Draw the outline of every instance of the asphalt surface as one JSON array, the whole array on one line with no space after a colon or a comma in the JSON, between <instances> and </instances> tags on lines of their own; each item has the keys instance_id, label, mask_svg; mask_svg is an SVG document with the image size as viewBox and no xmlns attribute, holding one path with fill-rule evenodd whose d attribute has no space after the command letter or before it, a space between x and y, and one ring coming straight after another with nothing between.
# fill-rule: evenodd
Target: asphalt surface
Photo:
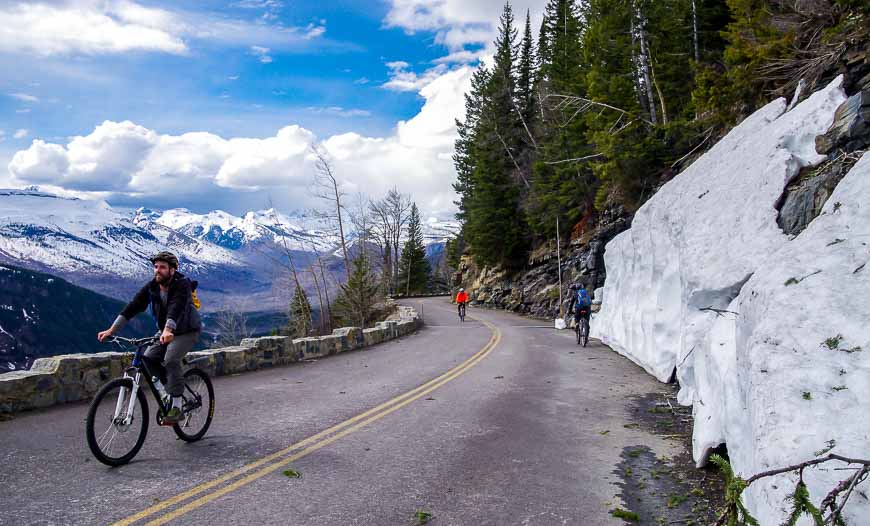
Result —
<instances>
[{"instance_id":1,"label":"asphalt surface","mask_svg":"<svg viewBox=\"0 0 870 526\"><path fill-rule=\"evenodd\" d=\"M139 517L133 524L190 524L417 525L416 512L431 514L431 525L500 525L623 524L609 512L620 505L617 468L622 451L642 443L660 456L672 453L672 444L630 424L629 399L663 391L663 387L639 368L593 340L585 350L575 345L572 331L556 331L540 322L502 312L469 308L469 319L463 325L446 299L409 300L424 314L426 326L415 334L386 344L306 363L214 379L217 404L213 425L204 439L191 445L177 440L171 429L152 425L144 447L130 465L110 469L93 459L84 440L85 402L22 414L0 424L0 524L108 524ZM283 475L287 468L302 474L300 479Z\"/></svg>"}]
</instances>

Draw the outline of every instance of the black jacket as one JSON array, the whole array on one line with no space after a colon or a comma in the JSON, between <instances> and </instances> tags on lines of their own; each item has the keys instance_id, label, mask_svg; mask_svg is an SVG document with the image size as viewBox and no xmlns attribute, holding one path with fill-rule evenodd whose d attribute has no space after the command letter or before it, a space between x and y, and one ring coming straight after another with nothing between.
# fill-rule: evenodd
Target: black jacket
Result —
<instances>
[{"instance_id":1,"label":"black jacket","mask_svg":"<svg viewBox=\"0 0 870 526\"><path fill-rule=\"evenodd\" d=\"M168 289L168 297L165 306L161 300L159 284L153 279L143 287L123 310L120 315L129 320L150 307L158 327L162 332L170 319L169 327L177 335L200 331L202 324L198 310L194 307L191 296L191 292L196 286L196 282L191 281L179 272L175 272Z\"/></svg>"}]
</instances>

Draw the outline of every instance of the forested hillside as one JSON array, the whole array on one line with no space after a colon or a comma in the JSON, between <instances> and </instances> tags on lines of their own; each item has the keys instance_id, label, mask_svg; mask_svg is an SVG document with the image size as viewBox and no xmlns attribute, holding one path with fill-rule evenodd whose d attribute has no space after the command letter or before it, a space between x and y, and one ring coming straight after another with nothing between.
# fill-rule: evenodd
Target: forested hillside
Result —
<instances>
[{"instance_id":1,"label":"forested hillside","mask_svg":"<svg viewBox=\"0 0 870 526\"><path fill-rule=\"evenodd\" d=\"M839 73L849 72L844 87L849 94L870 72L866 59L870 6L861 0L587 0L550 0L536 40L527 14L517 21L509 3L504 6L494 60L476 71L471 92L466 95L466 118L460 125L455 155L459 217L465 223L461 235L447 248L455 267L462 252L470 250L478 264L517 269L526 264L529 250L556 236L577 238L605 219L630 216L654 192L750 113L777 95L800 100Z\"/></svg>"}]
</instances>

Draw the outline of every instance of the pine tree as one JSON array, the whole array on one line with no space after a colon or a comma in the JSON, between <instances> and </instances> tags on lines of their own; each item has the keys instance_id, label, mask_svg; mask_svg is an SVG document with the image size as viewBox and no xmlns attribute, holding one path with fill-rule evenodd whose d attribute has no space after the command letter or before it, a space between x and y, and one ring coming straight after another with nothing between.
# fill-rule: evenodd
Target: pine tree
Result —
<instances>
[{"instance_id":1,"label":"pine tree","mask_svg":"<svg viewBox=\"0 0 870 526\"><path fill-rule=\"evenodd\" d=\"M593 152L585 136L585 123L576 105L565 105L563 96L585 96L584 72L582 58L582 23L574 0L550 0L546 7L540 38L540 68L537 89L541 98L545 101L544 109L545 120L541 126L538 157L532 168L532 190L527 203L529 222L535 233L549 238L554 235L557 217L562 225L572 225L590 210L595 183L587 163L572 160L586 157Z\"/></svg>"},{"instance_id":2,"label":"pine tree","mask_svg":"<svg viewBox=\"0 0 870 526\"><path fill-rule=\"evenodd\" d=\"M312 328L312 311L310 303L306 293L302 287L296 287L288 309L288 317L289 319L288 330L290 337L303 337L308 336Z\"/></svg>"},{"instance_id":3,"label":"pine tree","mask_svg":"<svg viewBox=\"0 0 870 526\"><path fill-rule=\"evenodd\" d=\"M371 324L375 305L378 303L381 289L379 282L372 272L367 258L364 252L360 253L352 262L352 270L345 284L340 284L340 292L333 305L332 311L340 323L352 323L364 329Z\"/></svg>"},{"instance_id":4,"label":"pine tree","mask_svg":"<svg viewBox=\"0 0 870 526\"><path fill-rule=\"evenodd\" d=\"M485 92L489 79L489 73L485 66L480 65L473 75L471 81L471 90L465 94L465 103L466 113L464 122L456 121L459 138L455 141L454 163L457 173L457 180L452 184L460 199L456 204L459 210L455 217L461 221L467 220L468 211L467 207L474 189L473 173L476 163L476 153L480 139L479 129L481 115L484 106Z\"/></svg>"},{"instance_id":5,"label":"pine tree","mask_svg":"<svg viewBox=\"0 0 870 526\"><path fill-rule=\"evenodd\" d=\"M429 263L426 259L426 255L418 207L413 203L407 230L407 239L403 248L400 262L399 279L399 290L407 294L416 294L426 292L430 277L431 269Z\"/></svg>"},{"instance_id":6,"label":"pine tree","mask_svg":"<svg viewBox=\"0 0 870 526\"><path fill-rule=\"evenodd\" d=\"M537 67L529 11L527 11L523 37L520 47L519 61L517 69L517 79L516 96L520 114L529 133L533 128L533 120L535 116L535 103L534 84Z\"/></svg>"},{"instance_id":7,"label":"pine tree","mask_svg":"<svg viewBox=\"0 0 870 526\"><path fill-rule=\"evenodd\" d=\"M483 92L483 105L475 131L476 139L473 152L472 191L470 197L463 203L467 211L464 230L467 241L473 246L475 256L480 263L514 266L522 262L527 244L526 226L522 215L518 213L521 194L520 185L527 185L528 181L518 162L518 155L522 149L523 127L516 110L516 79L514 66L516 59L516 31L513 25L513 15L510 5L506 4L502 13L493 68Z\"/></svg>"}]
</instances>

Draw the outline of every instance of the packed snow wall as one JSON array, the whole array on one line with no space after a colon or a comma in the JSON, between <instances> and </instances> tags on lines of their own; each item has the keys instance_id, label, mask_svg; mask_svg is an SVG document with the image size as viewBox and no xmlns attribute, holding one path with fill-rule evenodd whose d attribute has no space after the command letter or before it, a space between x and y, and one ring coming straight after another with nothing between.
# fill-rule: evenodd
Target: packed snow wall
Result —
<instances>
[{"instance_id":1,"label":"packed snow wall","mask_svg":"<svg viewBox=\"0 0 870 526\"><path fill-rule=\"evenodd\" d=\"M726 442L735 471L745 476L806 460L827 449L846 456L870 457L870 420L865 417L870 386L870 270L862 267L870 258L870 156L860 160L839 184L819 217L794 239L784 234L777 224L776 204L787 184L803 167L816 165L826 158L815 152L815 137L830 128L836 109L846 98L839 79L787 112L785 99L772 102L744 121L689 168L669 182L637 212L631 229L609 242L604 253L607 272L602 309L592 323L591 333L665 382L675 371L681 387L679 402L694 405L693 454L699 465L704 465L711 449ZM745 499L762 524L781 524L786 494L795 487L791 474L762 480L752 485ZM816 504L843 477L843 471L809 470L804 475ZM870 513L870 502L860 494L849 501L847 520Z\"/></svg>"}]
</instances>

